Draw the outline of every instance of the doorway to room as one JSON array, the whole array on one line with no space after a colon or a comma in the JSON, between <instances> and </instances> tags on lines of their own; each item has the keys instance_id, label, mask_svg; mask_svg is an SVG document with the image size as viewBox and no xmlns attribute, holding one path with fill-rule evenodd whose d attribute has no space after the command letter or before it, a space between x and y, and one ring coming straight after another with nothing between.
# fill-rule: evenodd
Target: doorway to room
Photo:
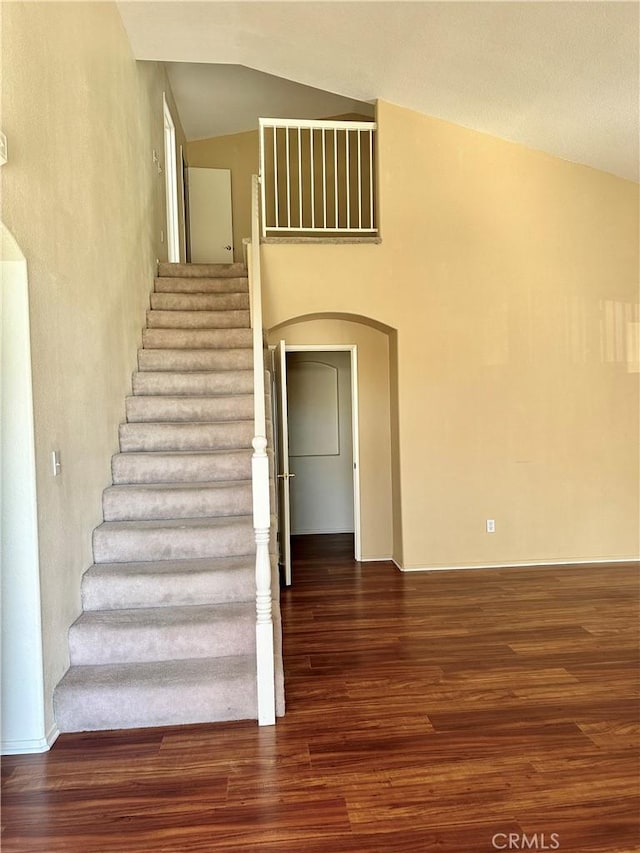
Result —
<instances>
[{"instance_id":1,"label":"doorway to room","mask_svg":"<svg viewBox=\"0 0 640 853\"><path fill-rule=\"evenodd\" d=\"M282 341L277 395L280 401L278 408L278 472L280 553L287 586L291 583L291 538L342 535L353 543L352 558L360 559L360 523L357 384L357 349L355 345L284 346Z\"/></svg>"}]
</instances>

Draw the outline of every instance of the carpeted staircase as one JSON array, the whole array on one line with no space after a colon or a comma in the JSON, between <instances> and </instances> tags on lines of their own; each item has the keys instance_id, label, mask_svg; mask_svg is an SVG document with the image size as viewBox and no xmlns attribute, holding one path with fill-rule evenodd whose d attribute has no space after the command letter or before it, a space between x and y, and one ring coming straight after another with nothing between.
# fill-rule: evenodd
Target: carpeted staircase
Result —
<instances>
[{"instance_id":1,"label":"carpeted staircase","mask_svg":"<svg viewBox=\"0 0 640 853\"><path fill-rule=\"evenodd\" d=\"M251 443L253 436L253 360L246 272L242 265L195 265L161 264L133 379L133 395L126 399L126 422L120 425L120 452L112 460L113 484L103 492L103 523L93 531L93 564L82 578L83 613L69 629L70 667L55 690L54 705L58 729L65 732L257 718L255 635L255 546L252 522ZM284 714L284 704L277 564L273 556L272 569L277 714Z\"/></svg>"}]
</instances>

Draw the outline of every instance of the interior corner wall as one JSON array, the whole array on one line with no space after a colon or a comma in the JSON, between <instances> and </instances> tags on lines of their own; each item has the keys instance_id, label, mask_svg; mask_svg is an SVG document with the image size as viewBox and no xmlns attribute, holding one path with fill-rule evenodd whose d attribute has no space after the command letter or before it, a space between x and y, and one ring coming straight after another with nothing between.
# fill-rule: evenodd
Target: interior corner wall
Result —
<instances>
[{"instance_id":1,"label":"interior corner wall","mask_svg":"<svg viewBox=\"0 0 640 853\"><path fill-rule=\"evenodd\" d=\"M80 613L80 579L92 562L91 531L101 520L101 491L110 483L110 458L117 449L118 423L124 419L124 405L158 258L166 259L166 246L159 238L166 225L164 176L153 162L153 149L163 157L163 91L171 91L164 69L156 63L135 62L115 3L12 2L0 4L2 19L2 130L7 135L9 160L1 169L3 220L21 246L28 268L42 620L46 729L53 728L52 691L68 666L68 627ZM51 453L60 450L62 474L53 477Z\"/></svg>"},{"instance_id":2,"label":"interior corner wall","mask_svg":"<svg viewBox=\"0 0 640 853\"><path fill-rule=\"evenodd\" d=\"M638 427L640 376L633 351L640 315L638 300L638 184L390 104L378 103L379 203L383 242L379 245L263 245L264 317L268 327L311 313L363 314L397 330L397 386L399 471L392 481L400 487L402 564L406 569L555 562L582 562L637 559L640 551ZM486 519L495 519L496 533L486 534Z\"/></svg>"},{"instance_id":3,"label":"interior corner wall","mask_svg":"<svg viewBox=\"0 0 640 853\"><path fill-rule=\"evenodd\" d=\"M360 482L361 552L362 560L376 560L389 559L393 551L392 489L390 423L389 340L386 333L363 323L337 319L311 319L304 321L291 323L271 331L268 342L273 345L284 339L287 345L308 345L355 344L358 349L358 383Z\"/></svg>"}]
</instances>

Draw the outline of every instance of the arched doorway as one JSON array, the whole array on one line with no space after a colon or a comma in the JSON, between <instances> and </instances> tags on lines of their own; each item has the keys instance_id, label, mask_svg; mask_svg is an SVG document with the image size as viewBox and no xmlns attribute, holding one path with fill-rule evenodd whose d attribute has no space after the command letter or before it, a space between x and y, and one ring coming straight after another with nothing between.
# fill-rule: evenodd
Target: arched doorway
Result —
<instances>
[{"instance_id":1,"label":"arched doorway","mask_svg":"<svg viewBox=\"0 0 640 853\"><path fill-rule=\"evenodd\" d=\"M397 423L397 395L395 388L396 331L369 318L346 314L315 314L290 319L269 330L269 342L272 346L282 339L293 353L296 349L320 352L356 347L358 372L356 390L358 405L358 427L354 437L359 453L359 468L356 480L359 488L360 544L358 558L363 561L388 560L398 553L399 522L395 519L400 510L395 497L399 494L397 479L399 466L394 449L394 418Z\"/></svg>"}]
</instances>

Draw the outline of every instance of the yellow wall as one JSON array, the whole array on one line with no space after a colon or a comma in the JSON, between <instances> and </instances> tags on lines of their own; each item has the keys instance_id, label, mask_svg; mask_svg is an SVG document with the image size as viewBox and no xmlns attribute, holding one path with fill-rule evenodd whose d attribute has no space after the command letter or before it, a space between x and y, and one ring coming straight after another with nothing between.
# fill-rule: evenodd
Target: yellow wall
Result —
<instances>
[{"instance_id":1,"label":"yellow wall","mask_svg":"<svg viewBox=\"0 0 640 853\"><path fill-rule=\"evenodd\" d=\"M1 168L2 218L26 256L29 270L34 405L47 729L52 725L51 691L68 666L67 628L80 612L80 577L92 562L91 529L101 521L101 490L110 483L110 457L117 449L118 423L124 419L124 408L157 260L166 258L166 244L160 243L160 231L166 230L164 177L151 162L154 148L164 161L162 94L169 91L167 77L159 64L134 62L115 3L0 3L2 18L2 129L8 138L9 162ZM61 451L62 475L54 479L51 470L51 451ZM178 144L184 138L178 125Z\"/></svg>"},{"instance_id":2,"label":"yellow wall","mask_svg":"<svg viewBox=\"0 0 640 853\"><path fill-rule=\"evenodd\" d=\"M270 331L269 342L273 345L283 338L288 345L357 344L358 378L358 413L360 425L360 485L361 555L363 560L388 559L393 551L391 446L390 439L390 340L391 334L362 323L343 319L324 318L305 320L284 325Z\"/></svg>"},{"instance_id":3,"label":"yellow wall","mask_svg":"<svg viewBox=\"0 0 640 853\"><path fill-rule=\"evenodd\" d=\"M363 315L398 330L396 479L401 489L394 503L394 558L406 568L628 558L639 554L638 459L638 376L628 364L626 330L638 321L638 186L633 183L386 103L378 103L379 194L382 241L380 245L264 245L265 323L270 327L307 314L326 312ZM485 533L485 519L496 519L496 534Z\"/></svg>"}]
</instances>

